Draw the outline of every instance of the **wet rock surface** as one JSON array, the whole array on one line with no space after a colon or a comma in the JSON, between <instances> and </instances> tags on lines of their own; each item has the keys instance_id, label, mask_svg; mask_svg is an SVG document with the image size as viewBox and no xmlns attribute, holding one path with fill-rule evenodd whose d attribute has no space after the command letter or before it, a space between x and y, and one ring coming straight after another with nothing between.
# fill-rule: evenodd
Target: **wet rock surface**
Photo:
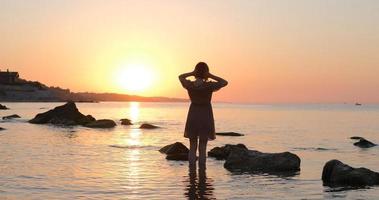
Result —
<instances>
[{"instance_id":1,"label":"wet rock surface","mask_svg":"<svg viewBox=\"0 0 379 200\"><path fill-rule=\"evenodd\" d=\"M4 105L0 104L0 110L8 110L9 108Z\"/></svg>"},{"instance_id":2,"label":"wet rock surface","mask_svg":"<svg viewBox=\"0 0 379 200\"><path fill-rule=\"evenodd\" d=\"M358 140L360 141L354 143L355 146L362 148L370 148L378 145L374 143L373 143L370 141L369 141L362 137L356 136L354 136L349 139Z\"/></svg>"},{"instance_id":3,"label":"wet rock surface","mask_svg":"<svg viewBox=\"0 0 379 200\"><path fill-rule=\"evenodd\" d=\"M37 114L33 119L29 120L30 123L37 124L47 124L68 125L85 125L96 120L90 115L85 115L79 112L74 102L69 102L61 106L56 107L53 109L43 113Z\"/></svg>"},{"instance_id":4,"label":"wet rock surface","mask_svg":"<svg viewBox=\"0 0 379 200\"><path fill-rule=\"evenodd\" d=\"M244 134L233 132L217 132L216 135L221 136L233 136L237 137L240 136L244 136Z\"/></svg>"},{"instance_id":5,"label":"wet rock surface","mask_svg":"<svg viewBox=\"0 0 379 200\"><path fill-rule=\"evenodd\" d=\"M101 120L97 120L84 125L85 126L91 128L112 128L116 126L116 124L113 120L107 119L99 119Z\"/></svg>"},{"instance_id":6,"label":"wet rock surface","mask_svg":"<svg viewBox=\"0 0 379 200\"><path fill-rule=\"evenodd\" d=\"M362 186L379 185L379 173L375 172L363 167L359 168L354 168L338 160L330 160L324 165L322 174L322 178L323 184L331 187L338 186Z\"/></svg>"},{"instance_id":7,"label":"wet rock surface","mask_svg":"<svg viewBox=\"0 0 379 200\"><path fill-rule=\"evenodd\" d=\"M265 153L253 150L249 150L246 146L242 144L232 145L229 144L222 147L216 147L208 152L208 156L213 157L217 159L225 159L224 167L230 171L249 172L295 172L300 170L300 164L301 160L298 156L294 154L289 152L277 153Z\"/></svg>"},{"instance_id":8,"label":"wet rock surface","mask_svg":"<svg viewBox=\"0 0 379 200\"><path fill-rule=\"evenodd\" d=\"M140 129L152 129L161 128L159 127L158 126L146 123L140 125Z\"/></svg>"},{"instance_id":9,"label":"wet rock surface","mask_svg":"<svg viewBox=\"0 0 379 200\"><path fill-rule=\"evenodd\" d=\"M188 160L188 156L189 150L185 145L179 142L175 142L175 143L162 147L159 151L162 153L166 154L166 159L169 160L186 161Z\"/></svg>"},{"instance_id":10,"label":"wet rock surface","mask_svg":"<svg viewBox=\"0 0 379 200\"><path fill-rule=\"evenodd\" d=\"M208 152L208 156L211 157L213 157L219 160L225 160L229 155L232 149L237 149L248 150L248 148L243 144L232 145L230 144L226 144L225 146L221 147L215 147Z\"/></svg>"},{"instance_id":11,"label":"wet rock surface","mask_svg":"<svg viewBox=\"0 0 379 200\"><path fill-rule=\"evenodd\" d=\"M121 121L121 125L133 125L130 119L128 119L125 118L120 120Z\"/></svg>"},{"instance_id":12,"label":"wet rock surface","mask_svg":"<svg viewBox=\"0 0 379 200\"><path fill-rule=\"evenodd\" d=\"M12 119L17 118L21 118L19 115L15 114L11 115L10 115L2 117L3 120Z\"/></svg>"}]
</instances>

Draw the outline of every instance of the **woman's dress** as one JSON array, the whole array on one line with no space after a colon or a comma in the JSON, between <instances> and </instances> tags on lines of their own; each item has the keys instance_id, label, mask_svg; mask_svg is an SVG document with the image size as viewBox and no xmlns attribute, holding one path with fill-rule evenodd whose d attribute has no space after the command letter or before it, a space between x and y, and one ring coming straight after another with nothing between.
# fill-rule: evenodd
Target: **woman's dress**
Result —
<instances>
[{"instance_id":1,"label":"woman's dress","mask_svg":"<svg viewBox=\"0 0 379 200\"><path fill-rule=\"evenodd\" d=\"M203 138L207 138L211 140L215 140L215 129L213 113L211 102L213 92L218 90L223 86L217 82L205 82L199 86L195 86L193 81L185 80L181 82L184 88L187 89L191 102L188 113L184 133L184 137L189 138L194 138L198 137Z\"/></svg>"}]
</instances>

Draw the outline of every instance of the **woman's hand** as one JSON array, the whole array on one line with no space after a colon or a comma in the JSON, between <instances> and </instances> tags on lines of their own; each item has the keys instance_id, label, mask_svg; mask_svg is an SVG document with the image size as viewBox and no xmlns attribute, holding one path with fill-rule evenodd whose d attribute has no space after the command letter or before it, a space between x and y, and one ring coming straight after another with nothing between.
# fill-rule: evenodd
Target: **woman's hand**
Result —
<instances>
[{"instance_id":1,"label":"woman's hand","mask_svg":"<svg viewBox=\"0 0 379 200\"><path fill-rule=\"evenodd\" d=\"M207 77L212 79L216 81L222 85L222 87L226 86L228 83L227 81L222 78L212 74L209 72L207 73Z\"/></svg>"},{"instance_id":2,"label":"woman's hand","mask_svg":"<svg viewBox=\"0 0 379 200\"><path fill-rule=\"evenodd\" d=\"M187 77L194 76L194 71L193 71L191 72L190 72L179 75L179 79L180 81L184 81Z\"/></svg>"}]
</instances>

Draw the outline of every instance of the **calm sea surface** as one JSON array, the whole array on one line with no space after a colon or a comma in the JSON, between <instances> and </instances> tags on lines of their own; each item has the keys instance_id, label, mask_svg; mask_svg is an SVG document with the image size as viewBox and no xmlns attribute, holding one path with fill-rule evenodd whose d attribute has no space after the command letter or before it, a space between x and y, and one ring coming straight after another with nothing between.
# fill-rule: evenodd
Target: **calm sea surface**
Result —
<instances>
[{"instance_id":1,"label":"calm sea surface","mask_svg":"<svg viewBox=\"0 0 379 200\"><path fill-rule=\"evenodd\" d=\"M291 151L301 157L301 172L292 176L280 176L264 174L234 174L223 168L223 162L208 158L206 176L200 179L189 175L187 162L168 161L158 151L162 146L178 141L182 142L188 146L188 142L182 135L188 107L188 103L110 103L77 103L79 110L85 114L90 114L99 119L106 118L116 120L119 125L113 129L101 130L79 127L63 127L29 124L27 120L33 118L37 113L44 112L63 103L4 103L12 110L0 111L1 115L18 114L23 118L6 121L2 120L0 126L8 130L0 131L0 199L184 199L199 196L210 199L379 199L379 187L371 187L360 189L333 189L322 186L321 177L322 168L325 162L336 158L355 167L363 166L379 172L379 147L368 149L360 149L354 146L350 136L362 136L379 144L379 106L371 105L356 106L352 105L265 105L213 104L217 131L231 131L245 133L245 137L218 137L215 141L209 142L208 149L226 144L243 143L250 148L265 152ZM143 122L148 122L164 128L154 130L139 130L138 125ZM131 126L123 126L118 122L122 118L130 118L136 125Z\"/></svg>"}]
</instances>

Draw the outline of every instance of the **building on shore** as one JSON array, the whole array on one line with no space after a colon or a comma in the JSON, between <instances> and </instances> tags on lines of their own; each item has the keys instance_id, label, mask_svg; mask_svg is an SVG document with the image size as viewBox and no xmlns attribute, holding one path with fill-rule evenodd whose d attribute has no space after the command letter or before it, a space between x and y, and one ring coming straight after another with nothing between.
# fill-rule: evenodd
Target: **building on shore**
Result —
<instances>
[{"instance_id":1,"label":"building on shore","mask_svg":"<svg viewBox=\"0 0 379 200\"><path fill-rule=\"evenodd\" d=\"M8 70L6 71L0 71L0 84L12 84L16 83L19 77L19 73L17 72L11 72Z\"/></svg>"}]
</instances>

